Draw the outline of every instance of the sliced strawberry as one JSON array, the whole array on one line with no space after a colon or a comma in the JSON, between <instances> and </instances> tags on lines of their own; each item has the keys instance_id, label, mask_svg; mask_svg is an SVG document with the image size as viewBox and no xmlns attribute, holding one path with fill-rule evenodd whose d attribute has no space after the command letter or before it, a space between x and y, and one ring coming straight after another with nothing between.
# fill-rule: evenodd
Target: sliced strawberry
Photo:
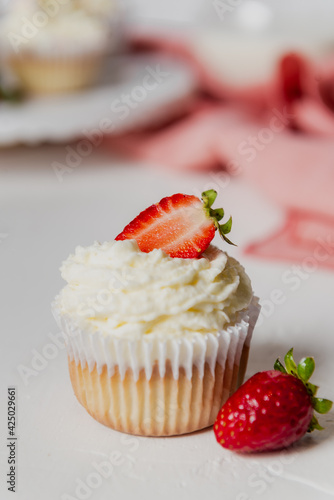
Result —
<instances>
[{"instance_id":1,"label":"sliced strawberry","mask_svg":"<svg viewBox=\"0 0 334 500\"><path fill-rule=\"evenodd\" d=\"M230 232L232 223L231 217L225 224L218 224L225 214L223 209L212 209L211 207L216 198L217 194L213 189L202 193L202 201L193 195L177 194L163 198L159 203L152 205L142 212L131 222L125 228L116 238L116 240L135 239L142 252L149 252L155 249L163 249L170 257L191 258L199 257L207 248L212 240L217 229L226 242L232 244L225 235Z\"/></svg>"}]
</instances>

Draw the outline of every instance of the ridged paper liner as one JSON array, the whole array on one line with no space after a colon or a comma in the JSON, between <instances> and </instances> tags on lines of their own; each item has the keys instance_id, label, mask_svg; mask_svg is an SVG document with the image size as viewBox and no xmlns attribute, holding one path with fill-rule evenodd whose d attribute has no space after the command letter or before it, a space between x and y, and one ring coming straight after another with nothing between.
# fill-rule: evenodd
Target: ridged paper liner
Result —
<instances>
[{"instance_id":1,"label":"ridged paper liner","mask_svg":"<svg viewBox=\"0 0 334 500\"><path fill-rule=\"evenodd\" d=\"M250 340L259 311L258 300L254 298L249 308L239 314L238 323L214 334L197 335L193 338L167 338L162 340L156 337L128 340L105 335L101 332L85 331L77 327L68 315L60 314L55 301L53 311L57 322L64 332L68 352L70 375L75 394L80 402L95 419L108 426L121 431L141 435L165 435L182 434L212 425L221 406L242 381L246 369Z\"/></svg>"},{"instance_id":2,"label":"ridged paper liner","mask_svg":"<svg viewBox=\"0 0 334 500\"><path fill-rule=\"evenodd\" d=\"M237 323L222 330L217 333L199 334L191 338L170 336L163 339L150 335L144 336L139 339L128 340L105 334L99 331L81 330L68 314L60 314L56 300L53 304L53 314L65 337L69 358L75 360L76 364L80 362L83 367L87 364L90 372L96 366L99 375L105 366L109 376L113 376L116 365L123 380L128 368L133 372L134 379L138 380L140 370L144 369L148 381L151 377L154 364L158 363L159 375L164 378L166 367L166 361L170 362L174 378L177 379L180 367L184 369L189 380L192 375L193 366L196 366L202 378L204 371L204 364L207 362L213 375L216 363L224 367L227 361L231 364L240 360L242 348L245 343L249 345L254 326L259 310L257 299L253 299L252 303L248 309L240 313Z\"/></svg>"}]
</instances>

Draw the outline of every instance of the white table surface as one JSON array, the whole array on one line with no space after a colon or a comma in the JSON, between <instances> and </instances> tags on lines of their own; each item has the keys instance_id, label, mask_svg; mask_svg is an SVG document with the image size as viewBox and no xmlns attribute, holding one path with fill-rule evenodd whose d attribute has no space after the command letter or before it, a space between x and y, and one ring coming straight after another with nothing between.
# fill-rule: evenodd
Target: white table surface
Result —
<instances>
[{"instance_id":1,"label":"white table surface","mask_svg":"<svg viewBox=\"0 0 334 500\"><path fill-rule=\"evenodd\" d=\"M111 134L123 133L137 127L154 123L161 115L172 118L184 100L192 94L197 86L197 81L190 67L165 55L139 55L125 54L111 57L107 60L98 83L93 87L72 93L46 96L26 96L22 103L16 104L0 102L0 147L18 145L16 144L35 145L47 142L64 143L103 132Z\"/></svg>"},{"instance_id":2,"label":"white table surface","mask_svg":"<svg viewBox=\"0 0 334 500\"><path fill-rule=\"evenodd\" d=\"M25 384L17 371L20 364L31 368L34 350L41 354L58 330L50 311L50 302L63 285L58 269L61 262L78 244L87 245L96 240L110 240L142 209L166 195L176 192L197 193L210 186L217 188L217 178L207 175L177 174L111 158L98 149L60 182L51 167L52 161L63 161L65 146L47 146L37 149L16 149L0 151L0 226L1 326L0 499L47 500L82 498L129 500L135 498L167 500L235 499L239 500L295 498L306 500L333 498L334 412L320 418L327 430L309 435L289 451L249 456L239 456L221 448L216 442L211 428L191 435L169 438L146 438L127 436L107 428L94 421L75 399L69 380L64 349L57 348L53 359ZM333 274L323 271L313 272L294 293L282 281L282 275L291 265L286 263L273 263L244 257L241 252L244 245L269 231L283 220L284 214L276 207L245 185L241 179L234 179L227 188L220 188L217 206L223 206L234 218L233 238L240 246L227 250L242 261L252 279L255 292L266 301L273 289L281 289L286 299L254 332L247 377L259 370L271 368L277 355L282 356L294 345L296 357L314 354L317 364L314 381L321 386L321 395L334 399L334 367L331 357L333 353ZM16 385L18 394L17 491L15 495L6 490L5 475L8 471L6 441L6 406L8 385ZM114 466L109 478L102 478L96 474L96 464L113 459ZM78 484L87 481L93 486L88 490L75 491Z\"/></svg>"}]
</instances>

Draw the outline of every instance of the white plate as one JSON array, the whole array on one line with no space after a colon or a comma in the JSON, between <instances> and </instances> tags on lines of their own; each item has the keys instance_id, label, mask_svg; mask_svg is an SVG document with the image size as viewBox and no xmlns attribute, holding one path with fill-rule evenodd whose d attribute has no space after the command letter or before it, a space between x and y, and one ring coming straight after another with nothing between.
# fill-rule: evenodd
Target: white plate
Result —
<instances>
[{"instance_id":1,"label":"white plate","mask_svg":"<svg viewBox=\"0 0 334 500\"><path fill-rule=\"evenodd\" d=\"M71 94L30 98L17 105L5 103L0 104L0 146L14 145L18 143L35 144L47 141L52 142L60 142L73 140L101 127L101 123L113 123L111 131L124 131L141 124L149 123L159 118L162 113L174 113L180 102L195 89L196 81L191 69L169 57L146 56L125 56L113 57L109 60L99 84L91 89ZM130 100L127 105L128 95Z\"/></svg>"}]
</instances>

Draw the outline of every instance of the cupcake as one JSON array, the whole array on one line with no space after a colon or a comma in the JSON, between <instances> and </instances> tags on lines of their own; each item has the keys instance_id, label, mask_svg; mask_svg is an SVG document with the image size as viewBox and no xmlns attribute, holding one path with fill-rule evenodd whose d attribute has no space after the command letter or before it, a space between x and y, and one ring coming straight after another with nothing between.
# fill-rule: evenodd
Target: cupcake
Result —
<instances>
[{"instance_id":1,"label":"cupcake","mask_svg":"<svg viewBox=\"0 0 334 500\"><path fill-rule=\"evenodd\" d=\"M111 29L117 17L117 11L113 0L101 0L94 3L94 7L84 0L69 0L65 2L51 2L47 0L15 0L1 22L0 30L3 45L6 49L6 58L10 67L26 91L33 93L45 93L64 92L78 89L90 85L96 81L106 53L111 47L114 42L111 36Z\"/></svg>"},{"instance_id":2,"label":"cupcake","mask_svg":"<svg viewBox=\"0 0 334 500\"><path fill-rule=\"evenodd\" d=\"M184 434L212 425L221 406L243 381L251 338L259 310L257 300L253 295L250 281L242 266L225 252L212 245L211 241L217 224L222 235L229 231L230 223L221 226L217 221L220 215L209 206L204 195L204 205L194 196L174 195L149 208L132 221L115 240L101 244L97 242L88 247L78 247L61 266L62 276L67 283L53 302L54 315L66 338L70 378L77 399L96 420L114 429L131 434L150 436L164 436Z\"/></svg>"}]
</instances>

